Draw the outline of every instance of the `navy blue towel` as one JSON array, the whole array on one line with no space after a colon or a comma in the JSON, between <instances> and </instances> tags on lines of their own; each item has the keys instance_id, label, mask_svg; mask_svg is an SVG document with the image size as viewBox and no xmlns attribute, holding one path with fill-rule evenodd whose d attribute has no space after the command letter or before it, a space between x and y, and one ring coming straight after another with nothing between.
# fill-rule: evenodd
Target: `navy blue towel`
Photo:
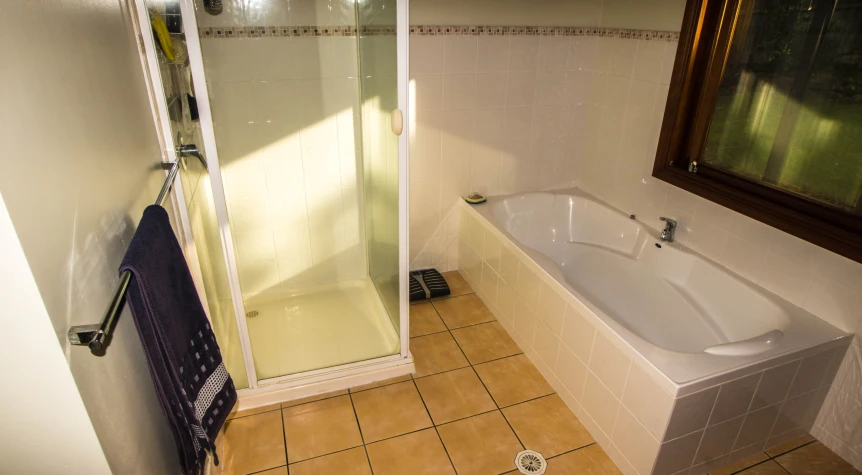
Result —
<instances>
[{"instance_id":1,"label":"navy blue towel","mask_svg":"<svg viewBox=\"0 0 862 475\"><path fill-rule=\"evenodd\" d=\"M215 438L236 401L236 392L232 381L225 368L220 351L197 293L191 275L164 208L152 204L146 209L120 267L120 272L128 270L132 275L127 297L146 355L151 376L161 405L175 440L184 475L203 473L207 451L211 451L217 464L218 460L215 453Z\"/></svg>"}]
</instances>

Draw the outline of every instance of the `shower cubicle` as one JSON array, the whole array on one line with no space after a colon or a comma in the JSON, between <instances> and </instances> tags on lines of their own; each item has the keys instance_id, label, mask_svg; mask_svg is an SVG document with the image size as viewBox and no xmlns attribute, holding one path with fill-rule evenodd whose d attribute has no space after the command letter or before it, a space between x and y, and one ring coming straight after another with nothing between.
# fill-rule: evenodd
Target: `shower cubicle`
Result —
<instances>
[{"instance_id":1,"label":"shower cubicle","mask_svg":"<svg viewBox=\"0 0 862 475\"><path fill-rule=\"evenodd\" d=\"M176 146L195 144L207 158L209 169L185 160L175 192L184 248L228 367L238 388L253 396L339 378L387 377L409 372L413 365L407 349L407 134L402 119L407 100L407 0L183 0L136 0L136 13L143 37L153 105L159 124L166 160L174 160Z\"/></svg>"}]
</instances>

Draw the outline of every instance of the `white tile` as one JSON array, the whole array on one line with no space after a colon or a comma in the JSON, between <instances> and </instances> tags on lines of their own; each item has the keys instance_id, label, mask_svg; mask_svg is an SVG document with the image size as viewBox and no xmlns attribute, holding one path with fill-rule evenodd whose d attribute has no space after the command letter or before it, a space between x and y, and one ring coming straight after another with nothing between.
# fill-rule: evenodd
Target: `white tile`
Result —
<instances>
[{"instance_id":1,"label":"white tile","mask_svg":"<svg viewBox=\"0 0 862 475\"><path fill-rule=\"evenodd\" d=\"M513 287L517 285L518 269L520 262L518 258L505 244L501 249L501 254L499 272L500 277Z\"/></svg>"},{"instance_id":2,"label":"white tile","mask_svg":"<svg viewBox=\"0 0 862 475\"><path fill-rule=\"evenodd\" d=\"M490 229L486 229L484 235L484 241L481 255L483 259L490 267L490 268L496 272L499 268L501 251L501 244L500 240Z\"/></svg>"},{"instance_id":3,"label":"white tile","mask_svg":"<svg viewBox=\"0 0 862 475\"><path fill-rule=\"evenodd\" d=\"M596 331L595 327L582 315L580 311L571 305L568 305L566 311L566 317L563 330L562 340L585 364L589 363L595 337Z\"/></svg>"},{"instance_id":4,"label":"white tile","mask_svg":"<svg viewBox=\"0 0 862 475\"><path fill-rule=\"evenodd\" d=\"M661 74L658 81L663 84L670 84L672 74L673 70L678 43L666 43L663 57Z\"/></svg>"},{"instance_id":5,"label":"white tile","mask_svg":"<svg viewBox=\"0 0 862 475\"><path fill-rule=\"evenodd\" d=\"M729 454L732 449L743 422L742 416L706 428L696 455L694 461L695 465L710 461Z\"/></svg>"},{"instance_id":6,"label":"white tile","mask_svg":"<svg viewBox=\"0 0 862 475\"><path fill-rule=\"evenodd\" d=\"M661 438L666 428L673 404L673 397L665 391L643 370L635 364L632 364L622 400L623 405L644 425L654 437Z\"/></svg>"},{"instance_id":7,"label":"white tile","mask_svg":"<svg viewBox=\"0 0 862 475\"><path fill-rule=\"evenodd\" d=\"M239 262L249 263L253 263L270 261L275 262L275 250L273 236L269 230L240 233L234 233Z\"/></svg>"},{"instance_id":8,"label":"white tile","mask_svg":"<svg viewBox=\"0 0 862 475\"><path fill-rule=\"evenodd\" d=\"M767 251L756 245L730 234L727 240L720 262L732 271L753 282L757 282L760 277L760 273L766 258Z\"/></svg>"},{"instance_id":9,"label":"white tile","mask_svg":"<svg viewBox=\"0 0 862 475\"><path fill-rule=\"evenodd\" d=\"M560 340L544 322L539 321L536 326L536 330L534 340L534 347L536 352L543 362L549 367L551 371L556 371L557 365L558 354L560 346Z\"/></svg>"},{"instance_id":10,"label":"white tile","mask_svg":"<svg viewBox=\"0 0 862 475\"><path fill-rule=\"evenodd\" d=\"M490 302L496 301L497 297L497 293L498 277L494 270L489 266L487 262L483 262L482 267L482 277L480 289L483 295L483 298Z\"/></svg>"},{"instance_id":11,"label":"white tile","mask_svg":"<svg viewBox=\"0 0 862 475\"><path fill-rule=\"evenodd\" d=\"M720 261L726 245L727 239L727 232L716 227L704 223L700 223L691 231L688 244L694 250L715 261Z\"/></svg>"},{"instance_id":12,"label":"white tile","mask_svg":"<svg viewBox=\"0 0 862 475\"><path fill-rule=\"evenodd\" d=\"M279 229L273 231L273 237L275 248L275 252L277 259L287 259L294 256L301 255L311 255L312 251L308 226L297 226Z\"/></svg>"},{"instance_id":13,"label":"white tile","mask_svg":"<svg viewBox=\"0 0 862 475\"><path fill-rule=\"evenodd\" d=\"M792 384L788 393L789 398L798 396L802 394L820 388L832 362L834 355L833 351L826 351L803 359L795 376Z\"/></svg>"},{"instance_id":14,"label":"white tile","mask_svg":"<svg viewBox=\"0 0 862 475\"><path fill-rule=\"evenodd\" d=\"M510 39L510 48L509 71L536 71L538 64L540 37L536 36L512 36Z\"/></svg>"},{"instance_id":15,"label":"white tile","mask_svg":"<svg viewBox=\"0 0 862 475\"><path fill-rule=\"evenodd\" d=\"M443 81L443 75L437 74L417 74L410 80L413 82L415 90L415 107L417 110L428 109L442 109Z\"/></svg>"},{"instance_id":16,"label":"white tile","mask_svg":"<svg viewBox=\"0 0 862 475\"><path fill-rule=\"evenodd\" d=\"M605 388L599 380L590 373L587 377L582 403L582 407L606 434L613 434L613 430L620 407L620 403L607 388Z\"/></svg>"},{"instance_id":17,"label":"white tile","mask_svg":"<svg viewBox=\"0 0 862 475\"><path fill-rule=\"evenodd\" d=\"M478 40L478 72L490 72L507 71L509 64L509 36L480 36Z\"/></svg>"},{"instance_id":18,"label":"white tile","mask_svg":"<svg viewBox=\"0 0 862 475\"><path fill-rule=\"evenodd\" d=\"M752 445L766 440L778 416L779 405L773 405L751 412L746 415L735 444L734 449L738 449Z\"/></svg>"},{"instance_id":19,"label":"white tile","mask_svg":"<svg viewBox=\"0 0 862 475\"><path fill-rule=\"evenodd\" d=\"M479 73L476 78L476 100L476 107L503 107L506 103L506 94L508 74L501 72L493 73Z\"/></svg>"},{"instance_id":20,"label":"white tile","mask_svg":"<svg viewBox=\"0 0 862 475\"><path fill-rule=\"evenodd\" d=\"M709 421L708 425L713 425L743 415L748 411L756 389L761 379L762 373L758 373L728 382L721 385L718 396Z\"/></svg>"},{"instance_id":21,"label":"white tile","mask_svg":"<svg viewBox=\"0 0 862 475\"><path fill-rule=\"evenodd\" d=\"M252 80L256 68L254 51L257 45L254 39L235 39L231 40L219 39L202 39L201 48L207 80L213 82L229 82L248 81Z\"/></svg>"},{"instance_id":22,"label":"white tile","mask_svg":"<svg viewBox=\"0 0 862 475\"><path fill-rule=\"evenodd\" d=\"M267 230L271 228L269 206L268 201L266 197L253 197L234 200L229 203L232 228L239 232L245 232Z\"/></svg>"},{"instance_id":23,"label":"white tile","mask_svg":"<svg viewBox=\"0 0 862 475\"><path fill-rule=\"evenodd\" d=\"M731 234L741 239L765 249L768 249L773 241L773 237L777 230L765 224L741 214L733 214L730 230Z\"/></svg>"},{"instance_id":24,"label":"white tile","mask_svg":"<svg viewBox=\"0 0 862 475\"><path fill-rule=\"evenodd\" d=\"M805 309L844 331L855 332L859 326L861 319L859 309L862 308L862 293L858 287L849 287L837 282L815 278L811 285L803 305Z\"/></svg>"},{"instance_id":25,"label":"white tile","mask_svg":"<svg viewBox=\"0 0 862 475\"><path fill-rule=\"evenodd\" d=\"M784 400L787 396L790 387L800 365L800 361L796 360L764 371L751 405L750 410L754 410L778 403Z\"/></svg>"},{"instance_id":26,"label":"white tile","mask_svg":"<svg viewBox=\"0 0 862 475\"><path fill-rule=\"evenodd\" d=\"M566 308L566 302L560 294L556 290L552 289L548 283L542 281L538 304L537 314L555 335L561 335L565 318Z\"/></svg>"},{"instance_id":27,"label":"white tile","mask_svg":"<svg viewBox=\"0 0 862 475\"><path fill-rule=\"evenodd\" d=\"M538 319L535 314L524 302L521 298L516 296L514 299L515 303L514 308L514 325L516 330L526 342L527 346L521 346L523 351L532 347L536 326Z\"/></svg>"},{"instance_id":28,"label":"white tile","mask_svg":"<svg viewBox=\"0 0 862 475\"><path fill-rule=\"evenodd\" d=\"M664 440L674 439L683 435L703 429L706 425L715 402L719 389L718 387L712 387L675 400L674 405L667 429L664 435Z\"/></svg>"},{"instance_id":29,"label":"white tile","mask_svg":"<svg viewBox=\"0 0 862 475\"><path fill-rule=\"evenodd\" d=\"M410 38L410 74L429 73L443 73L443 36L414 36Z\"/></svg>"},{"instance_id":30,"label":"white tile","mask_svg":"<svg viewBox=\"0 0 862 475\"><path fill-rule=\"evenodd\" d=\"M525 139L530 137L532 124L533 110L532 106L516 106L514 107L507 107L504 112L505 116L505 120L503 133L505 138L510 139ZM503 151L510 151L507 146Z\"/></svg>"},{"instance_id":31,"label":"white tile","mask_svg":"<svg viewBox=\"0 0 862 475\"><path fill-rule=\"evenodd\" d=\"M802 305L806 300L807 294L811 283L810 277L801 266L785 258L770 252L767 256L762 272L759 284L770 291L797 305Z\"/></svg>"},{"instance_id":32,"label":"white tile","mask_svg":"<svg viewBox=\"0 0 862 475\"><path fill-rule=\"evenodd\" d=\"M702 430L675 439L664 443L661 445L654 469L653 473L657 475L671 475L679 473L686 473L693 461L703 434Z\"/></svg>"},{"instance_id":33,"label":"white tile","mask_svg":"<svg viewBox=\"0 0 862 475\"><path fill-rule=\"evenodd\" d=\"M519 267L518 280L514 288L531 310L536 311L541 282L540 278L525 264L521 263Z\"/></svg>"},{"instance_id":34,"label":"white tile","mask_svg":"<svg viewBox=\"0 0 862 475\"><path fill-rule=\"evenodd\" d=\"M651 472L659 449L659 443L644 426L640 424L636 418L624 408L620 408L612 439L615 445L640 474L646 474Z\"/></svg>"},{"instance_id":35,"label":"white tile","mask_svg":"<svg viewBox=\"0 0 862 475\"><path fill-rule=\"evenodd\" d=\"M444 110L473 109L476 104L476 74L447 74L443 76L443 94L442 105Z\"/></svg>"},{"instance_id":36,"label":"white tile","mask_svg":"<svg viewBox=\"0 0 862 475\"><path fill-rule=\"evenodd\" d=\"M472 73L476 71L477 67L477 57L478 37L472 36L443 36L443 72L448 73Z\"/></svg>"},{"instance_id":37,"label":"white tile","mask_svg":"<svg viewBox=\"0 0 862 475\"><path fill-rule=\"evenodd\" d=\"M541 36L540 39L538 67L540 71L563 71L567 70L570 37L561 36Z\"/></svg>"},{"instance_id":38,"label":"white tile","mask_svg":"<svg viewBox=\"0 0 862 475\"><path fill-rule=\"evenodd\" d=\"M597 333L589 365L590 369L618 399L622 397L631 364L630 359L601 333Z\"/></svg>"},{"instance_id":39,"label":"white tile","mask_svg":"<svg viewBox=\"0 0 862 475\"><path fill-rule=\"evenodd\" d=\"M526 106L533 105L535 100L536 86L537 77L535 72L513 72L509 74L506 93L506 106Z\"/></svg>"},{"instance_id":40,"label":"white tile","mask_svg":"<svg viewBox=\"0 0 862 475\"><path fill-rule=\"evenodd\" d=\"M560 346L556 371L557 377L577 401L581 400L588 370L582 361L565 345Z\"/></svg>"},{"instance_id":41,"label":"white tile","mask_svg":"<svg viewBox=\"0 0 862 475\"><path fill-rule=\"evenodd\" d=\"M293 61L291 57L291 38L258 38L253 52L255 68L253 71L253 79L260 81L283 80L289 79L293 77Z\"/></svg>"},{"instance_id":42,"label":"white tile","mask_svg":"<svg viewBox=\"0 0 862 475\"><path fill-rule=\"evenodd\" d=\"M632 77L637 47L637 40L615 38L613 44L613 51L610 64L609 73L617 76L628 77Z\"/></svg>"},{"instance_id":43,"label":"white tile","mask_svg":"<svg viewBox=\"0 0 862 475\"><path fill-rule=\"evenodd\" d=\"M661 78L662 66L665 50L665 46L667 43L659 41L649 41L639 40L637 43L637 50L635 60L633 75L634 79L640 79L653 82L658 82Z\"/></svg>"}]
</instances>

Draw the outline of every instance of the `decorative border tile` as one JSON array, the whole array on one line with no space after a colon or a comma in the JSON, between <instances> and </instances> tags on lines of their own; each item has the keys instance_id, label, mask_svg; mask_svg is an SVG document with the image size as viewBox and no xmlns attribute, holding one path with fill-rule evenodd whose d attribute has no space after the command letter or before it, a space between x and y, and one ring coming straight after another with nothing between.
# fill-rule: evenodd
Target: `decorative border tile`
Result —
<instances>
[{"instance_id":1,"label":"decorative border tile","mask_svg":"<svg viewBox=\"0 0 862 475\"><path fill-rule=\"evenodd\" d=\"M535 26L427 25L413 25L408 32L413 36L564 36L587 37L607 37L650 41L679 42L679 32L588 27ZM259 26L237 27L207 27L199 28L200 38L250 38L275 37L355 37L358 31L354 26L334 25L311 25L309 26ZM389 36L397 34L395 26L362 27L359 31L361 36Z\"/></svg>"}]
</instances>

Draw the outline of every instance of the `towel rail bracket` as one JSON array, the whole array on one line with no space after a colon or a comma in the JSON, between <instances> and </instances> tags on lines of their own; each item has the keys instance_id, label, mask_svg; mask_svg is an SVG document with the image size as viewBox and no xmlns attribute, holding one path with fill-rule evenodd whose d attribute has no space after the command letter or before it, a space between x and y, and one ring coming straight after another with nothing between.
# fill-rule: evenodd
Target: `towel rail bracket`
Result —
<instances>
[{"instance_id":1,"label":"towel rail bracket","mask_svg":"<svg viewBox=\"0 0 862 475\"><path fill-rule=\"evenodd\" d=\"M103 353L116 320L122 310L132 275L130 271L125 271L121 274L119 284L100 323L92 324L71 326L66 334L70 344L78 346L88 346L93 353L98 355ZM177 161L160 163L160 167L168 171L166 179L155 202L156 205L162 205L173 184L184 157L195 156L202 164L204 169L208 169L206 160L194 144L176 146L176 151L179 158Z\"/></svg>"}]
</instances>

